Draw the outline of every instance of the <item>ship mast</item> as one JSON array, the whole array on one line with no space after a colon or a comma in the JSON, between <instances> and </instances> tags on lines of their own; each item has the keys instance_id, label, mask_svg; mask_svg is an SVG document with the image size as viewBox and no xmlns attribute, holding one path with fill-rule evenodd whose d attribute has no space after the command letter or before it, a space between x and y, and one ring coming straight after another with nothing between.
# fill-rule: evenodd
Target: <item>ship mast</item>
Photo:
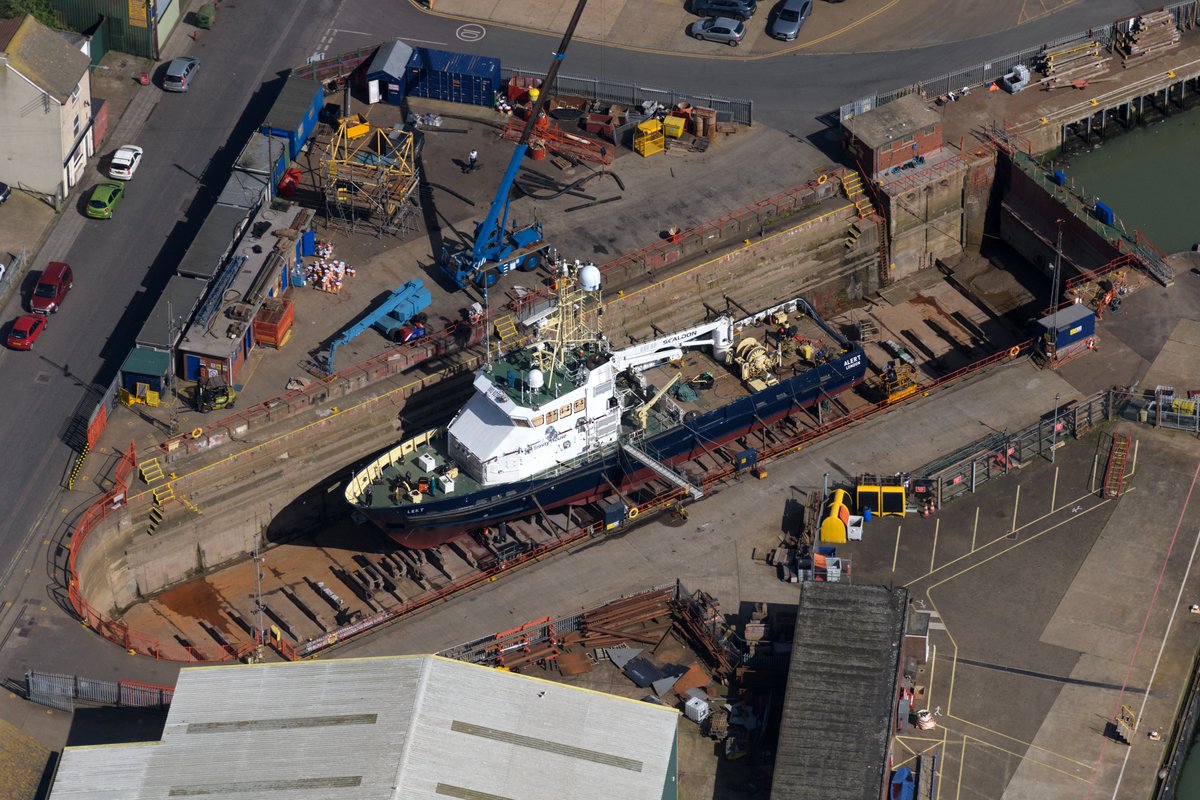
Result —
<instances>
[{"instance_id":1,"label":"ship mast","mask_svg":"<svg viewBox=\"0 0 1200 800\"><path fill-rule=\"evenodd\" d=\"M580 272L588 267L597 272L594 265L560 263L555 281L557 300L556 312L544 322L539 332L540 341L535 352L535 360L548 381L548 387L555 396L560 382L555 375L567 368L568 359L573 359L579 349L589 354L604 338L600 327L601 303L601 292L598 279L594 288L585 288L586 280L581 280Z\"/></svg>"}]
</instances>

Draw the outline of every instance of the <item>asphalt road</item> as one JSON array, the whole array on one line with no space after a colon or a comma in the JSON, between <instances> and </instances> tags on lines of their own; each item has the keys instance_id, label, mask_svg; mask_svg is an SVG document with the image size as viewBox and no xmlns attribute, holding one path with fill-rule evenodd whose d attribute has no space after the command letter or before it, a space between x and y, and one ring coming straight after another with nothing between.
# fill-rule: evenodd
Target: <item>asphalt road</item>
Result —
<instances>
[{"instance_id":1,"label":"asphalt road","mask_svg":"<svg viewBox=\"0 0 1200 800\"><path fill-rule=\"evenodd\" d=\"M171 43L203 61L193 89L184 95L161 93L137 142L147 153L113 221L76 220L92 183L77 194L60 225L64 231L61 246L42 253L33 269L40 270L49 258L69 261L75 270L75 289L32 353L0 353L0 383L5 389L0 444L9 461L0 480L0 582L4 599L43 592L9 579L23 567L34 566L32 543L60 532L81 509L62 493L82 433L80 425L118 369L142 323L213 202L240 147L273 99L279 83L261 86L316 51L334 53L400 36L413 43L501 57L506 64L544 70L557 37L487 26L480 42L463 42L454 35L460 23L423 14L407 3L377 0L292 0L285 2L226 4L216 27L195 43L178 38ZM855 98L942 73L1038 42L1088 28L1153 5L1145 0L1089 0L1019 28L950 44L909 51L844 55L791 55L759 62L728 59L722 51L713 61L618 50L581 42L573 44L564 73L754 99L757 120L804 135L822 130L818 117ZM28 288L3 309L2 319L13 320L28 296ZM94 456L87 469L97 469L103 462Z\"/></svg>"},{"instance_id":2,"label":"asphalt road","mask_svg":"<svg viewBox=\"0 0 1200 800\"><path fill-rule=\"evenodd\" d=\"M80 509L65 508L59 488L65 485L82 432L79 421L90 413L103 388L113 379L144 320L211 205L254 122L261 120L279 87L259 88L279 71L303 62L313 50L318 30L310 19L328 19L335 9L334 0L302 0L286 3L241 3L224 6L219 24L195 43L182 38L171 44L187 43L186 53L202 60L193 88L185 94L161 93L137 141L146 154L112 220L79 220L94 179L75 192L59 225L80 230L65 252L42 252L33 269L39 272L50 259L65 260L74 267L74 288L31 353L0 351L0 385L4 386L4 414L0 416L0 443L8 462L0 480L0 585L6 584L16 556L35 532L53 534ZM29 285L3 309L1 319L14 320L28 302ZM90 458L87 470L101 466L99 456Z\"/></svg>"}]
</instances>

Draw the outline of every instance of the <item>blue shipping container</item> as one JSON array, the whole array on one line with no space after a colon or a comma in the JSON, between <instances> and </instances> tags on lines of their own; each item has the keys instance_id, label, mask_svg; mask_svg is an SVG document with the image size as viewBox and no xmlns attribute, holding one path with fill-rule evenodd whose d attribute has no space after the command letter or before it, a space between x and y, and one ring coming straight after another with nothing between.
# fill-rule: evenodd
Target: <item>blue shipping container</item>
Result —
<instances>
[{"instance_id":1,"label":"blue shipping container","mask_svg":"<svg viewBox=\"0 0 1200 800\"><path fill-rule=\"evenodd\" d=\"M495 94L500 88L500 61L494 58L469 55L425 48L414 49L407 68L407 92L411 96L489 107L493 104Z\"/></svg>"},{"instance_id":2,"label":"blue shipping container","mask_svg":"<svg viewBox=\"0 0 1200 800\"><path fill-rule=\"evenodd\" d=\"M294 160L317 124L319 113L324 101L324 88L319 82L298 78L288 78L260 129L265 133L285 138L289 144L289 157Z\"/></svg>"},{"instance_id":3,"label":"blue shipping container","mask_svg":"<svg viewBox=\"0 0 1200 800\"><path fill-rule=\"evenodd\" d=\"M1095 313L1084 304L1073 304L1041 319L1039 323L1047 337L1053 333L1056 348L1060 350L1095 336Z\"/></svg>"}]
</instances>

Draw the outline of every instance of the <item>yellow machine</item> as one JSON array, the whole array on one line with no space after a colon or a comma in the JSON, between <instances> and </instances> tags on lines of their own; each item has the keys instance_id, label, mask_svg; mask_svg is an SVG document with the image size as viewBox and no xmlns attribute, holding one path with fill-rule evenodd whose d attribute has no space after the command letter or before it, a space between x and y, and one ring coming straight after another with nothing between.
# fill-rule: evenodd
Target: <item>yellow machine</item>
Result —
<instances>
[{"instance_id":1,"label":"yellow machine","mask_svg":"<svg viewBox=\"0 0 1200 800\"><path fill-rule=\"evenodd\" d=\"M737 343L734 353L734 361L741 367L741 378L753 391L759 391L778 384L778 378L771 372L777 365L778 359L772 356L764 345L754 338L746 338Z\"/></svg>"},{"instance_id":2,"label":"yellow machine","mask_svg":"<svg viewBox=\"0 0 1200 800\"><path fill-rule=\"evenodd\" d=\"M664 387L657 391L654 395L632 411L634 417L640 430L645 430L647 426L649 410L664 396L671 387L681 379L681 373L676 373Z\"/></svg>"},{"instance_id":3,"label":"yellow machine","mask_svg":"<svg viewBox=\"0 0 1200 800\"><path fill-rule=\"evenodd\" d=\"M898 364L893 361L888 361L883 375L880 379L880 389L888 403L896 402L912 395L917 391L918 385L915 378L915 370L913 366L902 362Z\"/></svg>"}]
</instances>

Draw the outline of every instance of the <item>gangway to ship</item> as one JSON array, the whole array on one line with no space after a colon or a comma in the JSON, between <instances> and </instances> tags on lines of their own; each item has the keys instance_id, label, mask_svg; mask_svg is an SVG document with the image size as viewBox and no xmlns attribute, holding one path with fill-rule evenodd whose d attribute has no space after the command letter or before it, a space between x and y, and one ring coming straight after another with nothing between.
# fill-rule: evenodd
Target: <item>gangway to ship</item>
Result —
<instances>
[{"instance_id":1,"label":"gangway to ship","mask_svg":"<svg viewBox=\"0 0 1200 800\"><path fill-rule=\"evenodd\" d=\"M622 440L621 447L626 453L636 460L649 468L665 480L674 485L687 491L694 500L699 500L705 496L703 490L688 481L673 470L663 464L628 440Z\"/></svg>"}]
</instances>

